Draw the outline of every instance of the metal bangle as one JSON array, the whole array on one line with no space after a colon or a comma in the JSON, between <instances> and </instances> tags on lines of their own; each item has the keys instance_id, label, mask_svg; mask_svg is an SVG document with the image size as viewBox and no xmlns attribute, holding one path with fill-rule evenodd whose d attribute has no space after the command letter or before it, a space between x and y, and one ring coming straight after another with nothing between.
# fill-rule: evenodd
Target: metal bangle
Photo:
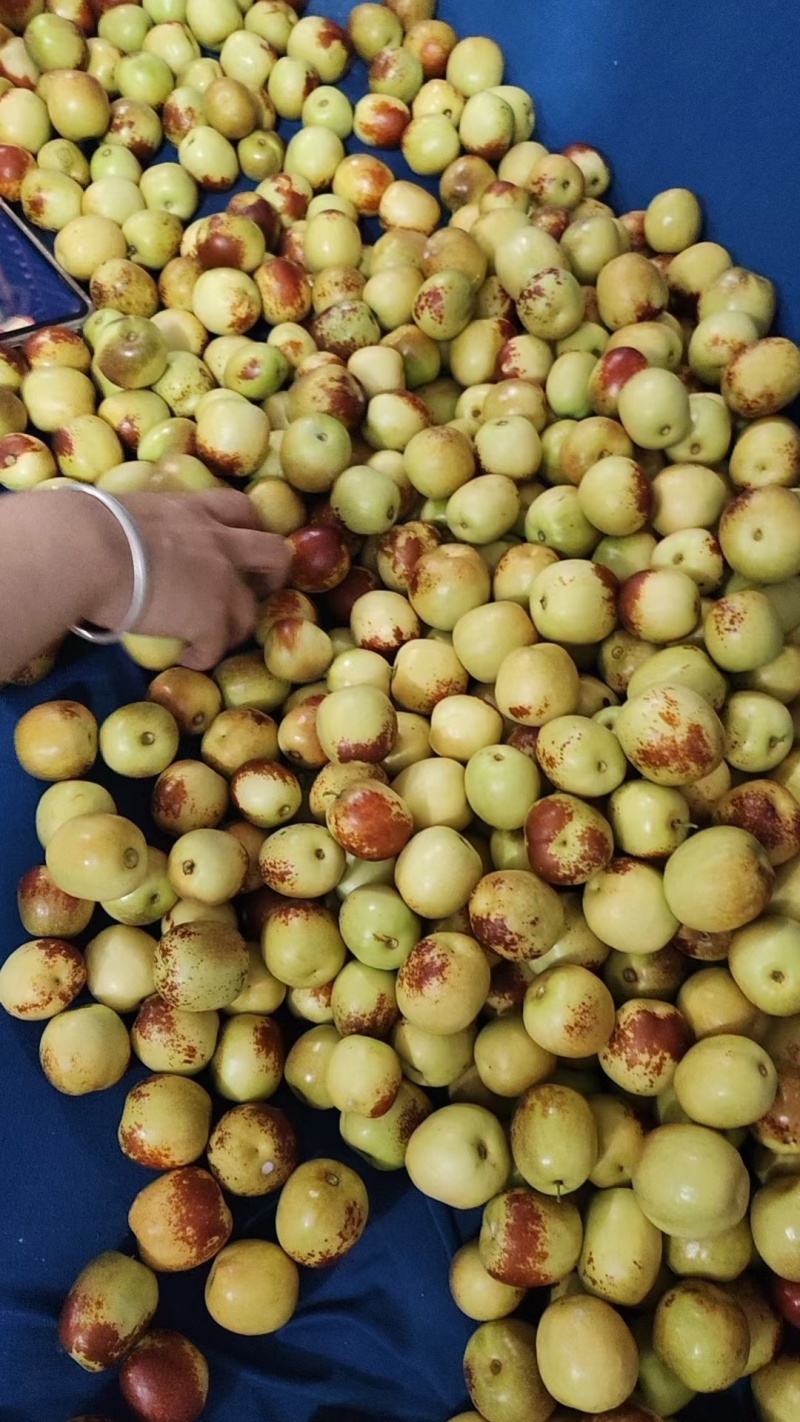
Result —
<instances>
[{"instance_id":1,"label":"metal bangle","mask_svg":"<svg viewBox=\"0 0 800 1422\"><path fill-rule=\"evenodd\" d=\"M114 632L74 625L69 630L89 642L106 645L117 643L125 633L133 629L141 616L148 598L149 588L148 564L146 550L137 525L119 500L94 485L76 481L62 483L61 489L68 488L91 496L104 505L115 518L125 534L131 556L133 580L131 599L128 611L119 628Z\"/></svg>"}]
</instances>

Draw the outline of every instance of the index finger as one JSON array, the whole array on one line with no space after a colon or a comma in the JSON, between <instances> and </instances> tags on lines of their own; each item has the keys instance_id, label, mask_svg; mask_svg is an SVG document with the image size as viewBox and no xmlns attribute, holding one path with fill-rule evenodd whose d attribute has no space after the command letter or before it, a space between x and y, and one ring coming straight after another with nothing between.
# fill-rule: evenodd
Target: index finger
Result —
<instances>
[{"instance_id":1,"label":"index finger","mask_svg":"<svg viewBox=\"0 0 800 1422\"><path fill-rule=\"evenodd\" d=\"M202 501L203 505L209 514L220 524L233 529L257 530L260 526L257 514L252 502L246 494L234 489L203 490L192 497Z\"/></svg>"},{"instance_id":2,"label":"index finger","mask_svg":"<svg viewBox=\"0 0 800 1422\"><path fill-rule=\"evenodd\" d=\"M231 528L221 537L225 551L240 572L266 577L272 587L279 586L288 578L293 556L293 549L288 540L277 534L246 528Z\"/></svg>"}]
</instances>

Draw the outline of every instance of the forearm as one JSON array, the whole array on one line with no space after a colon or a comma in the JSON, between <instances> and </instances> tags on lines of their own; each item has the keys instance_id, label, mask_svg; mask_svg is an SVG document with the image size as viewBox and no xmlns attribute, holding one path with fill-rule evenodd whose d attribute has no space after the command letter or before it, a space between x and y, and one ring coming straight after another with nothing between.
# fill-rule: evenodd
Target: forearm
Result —
<instances>
[{"instance_id":1,"label":"forearm","mask_svg":"<svg viewBox=\"0 0 800 1422\"><path fill-rule=\"evenodd\" d=\"M185 645L184 663L206 669L221 659L230 647L248 640L256 623L257 598L283 585L290 572L291 550L287 540L260 530L252 503L245 494L228 489L191 493L142 492L124 496L119 501L135 524L147 566L144 608L133 605L134 561L126 533L115 512L87 494L67 487L0 495L0 686L36 656L57 643L74 623L91 622L116 633L135 617L134 630L146 636L174 637Z\"/></svg>"},{"instance_id":2,"label":"forearm","mask_svg":"<svg viewBox=\"0 0 800 1422\"><path fill-rule=\"evenodd\" d=\"M123 614L130 591L130 560L124 537L110 514L96 501L70 491L41 490L0 496L0 685L11 677L31 658L58 641L75 622L93 618L115 584L120 584L118 598Z\"/></svg>"}]
</instances>

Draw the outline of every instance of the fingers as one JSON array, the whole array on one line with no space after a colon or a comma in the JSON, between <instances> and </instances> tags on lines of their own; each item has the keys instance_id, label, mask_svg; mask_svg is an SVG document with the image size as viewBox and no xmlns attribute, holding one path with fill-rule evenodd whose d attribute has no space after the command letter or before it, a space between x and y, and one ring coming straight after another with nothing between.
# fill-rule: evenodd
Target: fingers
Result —
<instances>
[{"instance_id":1,"label":"fingers","mask_svg":"<svg viewBox=\"0 0 800 1422\"><path fill-rule=\"evenodd\" d=\"M258 614L258 605L256 595L249 586L242 585L239 594L229 609L228 616L228 648L237 646L249 640L255 628Z\"/></svg>"},{"instance_id":2,"label":"fingers","mask_svg":"<svg viewBox=\"0 0 800 1422\"><path fill-rule=\"evenodd\" d=\"M240 572L256 574L265 577L272 588L282 586L288 577L292 559L292 546L280 535L246 529L232 529L221 536L222 546Z\"/></svg>"},{"instance_id":3,"label":"fingers","mask_svg":"<svg viewBox=\"0 0 800 1422\"><path fill-rule=\"evenodd\" d=\"M262 601L271 593L279 590L286 585L286 578L277 578L275 574L267 572L263 574L247 574L247 580L257 599Z\"/></svg>"},{"instance_id":4,"label":"fingers","mask_svg":"<svg viewBox=\"0 0 800 1422\"><path fill-rule=\"evenodd\" d=\"M183 521L188 517L205 521L210 516L218 524L231 529L258 529L260 525L253 503L243 492L227 487L196 492L144 491L124 495L119 498L135 519L154 520L161 522L168 517Z\"/></svg>"},{"instance_id":5,"label":"fingers","mask_svg":"<svg viewBox=\"0 0 800 1422\"><path fill-rule=\"evenodd\" d=\"M222 658L209 649L208 644L191 644L186 647L179 661L179 665L198 671L210 671Z\"/></svg>"},{"instance_id":6,"label":"fingers","mask_svg":"<svg viewBox=\"0 0 800 1422\"><path fill-rule=\"evenodd\" d=\"M252 635L257 619L256 598L284 585L291 569L292 547L284 538L259 529L256 509L247 495L226 488L194 494L138 494L127 500L148 548L151 577L151 595L142 632L177 635L187 644L182 661L188 667L204 671L222 659L231 647L243 643Z\"/></svg>"},{"instance_id":7,"label":"fingers","mask_svg":"<svg viewBox=\"0 0 800 1422\"><path fill-rule=\"evenodd\" d=\"M180 660L183 665L196 670L206 670L214 666L225 657L230 650L249 639L255 627L257 616L257 601L254 593L242 580L231 590L220 590L220 600L217 606L217 615L208 621L191 641Z\"/></svg>"},{"instance_id":8,"label":"fingers","mask_svg":"<svg viewBox=\"0 0 800 1422\"><path fill-rule=\"evenodd\" d=\"M216 490L209 490L189 496L198 501L197 506L202 506L219 523L233 529L248 529L258 530L259 520L253 504L247 495L237 490L227 488Z\"/></svg>"}]
</instances>

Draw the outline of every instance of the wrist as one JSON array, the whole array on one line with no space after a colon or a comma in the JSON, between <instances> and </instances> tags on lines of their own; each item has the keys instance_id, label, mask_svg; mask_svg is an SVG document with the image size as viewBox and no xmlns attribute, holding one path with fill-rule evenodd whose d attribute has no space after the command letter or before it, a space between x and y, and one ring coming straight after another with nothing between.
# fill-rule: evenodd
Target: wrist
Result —
<instances>
[{"instance_id":1,"label":"wrist","mask_svg":"<svg viewBox=\"0 0 800 1422\"><path fill-rule=\"evenodd\" d=\"M133 584L133 570L130 550L124 531L112 512L99 500L89 495L81 495L71 490L63 493L58 500L59 522L64 529L71 562L79 570L78 605L73 621L90 623L113 632L121 625L130 606Z\"/></svg>"}]
</instances>

